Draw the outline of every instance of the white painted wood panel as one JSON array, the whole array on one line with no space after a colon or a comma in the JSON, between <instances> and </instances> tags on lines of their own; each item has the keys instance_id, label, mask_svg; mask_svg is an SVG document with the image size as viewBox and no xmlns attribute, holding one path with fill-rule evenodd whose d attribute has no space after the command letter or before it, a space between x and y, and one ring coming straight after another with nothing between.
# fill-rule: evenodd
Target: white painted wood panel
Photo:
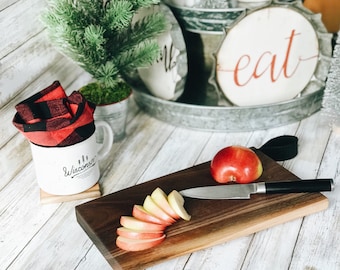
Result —
<instances>
[{"instance_id":1,"label":"white painted wood panel","mask_svg":"<svg viewBox=\"0 0 340 270\"><path fill-rule=\"evenodd\" d=\"M329 208L325 211L305 218L300 231L291 265L291 269L326 269L335 270L340 268L340 262L339 258L340 250L340 195L340 189L338 188L340 183L340 133L332 133L328 140L326 148L323 153L322 160L319 167L317 169L317 177L322 178L333 178L337 188L331 193L324 193L329 198L330 202ZM314 154L313 150L310 154Z\"/></svg>"},{"instance_id":2,"label":"white painted wood panel","mask_svg":"<svg viewBox=\"0 0 340 270\"><path fill-rule=\"evenodd\" d=\"M2 0L0 3L0 12L1 12L5 9L19 1L21 0Z\"/></svg>"},{"instance_id":3,"label":"white painted wood panel","mask_svg":"<svg viewBox=\"0 0 340 270\"><path fill-rule=\"evenodd\" d=\"M55 80L59 80L68 93L79 88L90 80L90 76L71 61L58 53L46 37L39 17L46 4L46 0L1 0L0 5L0 172L0 269L111 269L107 262L76 221L74 207L82 201L43 205L39 204L39 189L35 180L35 174L28 142L11 124L15 112L14 105L49 85ZM286 134L299 136L299 154L296 158L280 163L301 178L326 177L333 177L338 186L340 182L340 135L330 131L324 118L318 113L300 122L268 130L234 133L218 133L189 130L173 126L150 117L139 110L134 101L130 99L127 132L127 137L114 145L108 158L100 164L102 175L100 180L104 195L179 170L210 160L219 149L234 144L258 147L273 137ZM330 206L326 211L271 228L252 235L164 262L148 269L184 269L188 270L199 269L229 270L252 269L288 269L292 270L309 269L340 269L340 211L339 206L340 190L336 189L333 193L325 193L330 201Z\"/></svg>"},{"instance_id":4,"label":"white painted wood panel","mask_svg":"<svg viewBox=\"0 0 340 270\"><path fill-rule=\"evenodd\" d=\"M1 65L1 70L0 85L1 89L0 102L0 108L6 104L18 94L18 92L26 87L33 81L38 80L42 73L49 69L63 57L46 41L44 32L42 32L26 42L16 50L2 58Z\"/></svg>"},{"instance_id":5,"label":"white painted wood panel","mask_svg":"<svg viewBox=\"0 0 340 270\"><path fill-rule=\"evenodd\" d=\"M40 20L40 16L42 11L46 6L46 2L42 0L21 0L14 3L1 11L0 15L1 15L0 25L1 33L2 33L0 47L0 59L9 54L12 53L25 43L43 30L43 26Z\"/></svg>"}]
</instances>

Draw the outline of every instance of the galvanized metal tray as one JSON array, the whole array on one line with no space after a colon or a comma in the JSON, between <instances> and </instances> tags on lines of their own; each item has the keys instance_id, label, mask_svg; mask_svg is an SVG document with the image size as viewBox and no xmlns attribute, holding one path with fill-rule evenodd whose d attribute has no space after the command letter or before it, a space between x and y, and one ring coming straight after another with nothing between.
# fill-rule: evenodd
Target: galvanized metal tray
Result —
<instances>
[{"instance_id":1,"label":"galvanized metal tray","mask_svg":"<svg viewBox=\"0 0 340 270\"><path fill-rule=\"evenodd\" d=\"M323 95L323 87L312 93L294 99L289 101L276 104L246 107L230 106L232 107L189 104L178 102L168 101L160 99L139 91L134 91L133 95L136 102L144 111L156 118L174 125L183 127L209 131L231 132L250 131L271 128L288 124L301 120L311 115L320 109Z\"/></svg>"},{"instance_id":2,"label":"galvanized metal tray","mask_svg":"<svg viewBox=\"0 0 340 270\"><path fill-rule=\"evenodd\" d=\"M327 32L321 21L321 15L309 12L301 4L297 7L308 16L318 35L320 53L319 62L313 77L304 90L296 98L283 102L254 106L235 106L229 102L219 90L211 84L212 56L218 46L222 36L188 31L183 30L187 45L187 49L190 65L190 58L195 60L188 72L187 80L183 94L178 100L164 100L151 95L143 85L134 84L134 98L139 107L152 116L158 119L177 126L201 130L227 132L236 132L249 131L272 128L296 122L309 116L321 109L324 89L329 68L332 51L331 42L332 35ZM288 5L297 5L296 3Z\"/></svg>"}]
</instances>

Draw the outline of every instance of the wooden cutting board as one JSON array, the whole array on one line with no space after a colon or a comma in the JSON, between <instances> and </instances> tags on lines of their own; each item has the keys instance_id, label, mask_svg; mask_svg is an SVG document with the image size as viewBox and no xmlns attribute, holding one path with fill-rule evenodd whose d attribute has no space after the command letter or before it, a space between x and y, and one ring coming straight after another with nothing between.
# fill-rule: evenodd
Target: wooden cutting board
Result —
<instances>
[{"instance_id":1,"label":"wooden cutting board","mask_svg":"<svg viewBox=\"0 0 340 270\"><path fill-rule=\"evenodd\" d=\"M179 190L191 187L209 185L216 185L210 175L209 169L210 161L175 173L134 186L83 204L76 207L76 215L79 223L109 263L113 269L142 269L169 259L260 231L273 226L326 209L328 205L328 199L320 193L308 193L277 195L254 195L248 200L204 200L185 198L185 208L193 216L189 222L182 220L169 227L166 231L167 238L159 245L153 248L137 252L127 252L117 248L115 244L116 236L116 229L120 226L119 220L122 215L131 215L133 204L143 204L144 198L158 186L168 193L174 189ZM299 178L257 150L257 152L263 163L264 171L259 181L295 180Z\"/></svg>"}]
</instances>

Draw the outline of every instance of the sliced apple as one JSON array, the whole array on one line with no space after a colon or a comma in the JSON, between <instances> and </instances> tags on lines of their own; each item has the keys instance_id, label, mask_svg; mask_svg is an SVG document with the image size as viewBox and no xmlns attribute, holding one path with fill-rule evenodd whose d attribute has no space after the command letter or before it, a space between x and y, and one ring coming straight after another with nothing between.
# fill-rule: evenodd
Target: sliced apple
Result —
<instances>
[{"instance_id":1,"label":"sliced apple","mask_svg":"<svg viewBox=\"0 0 340 270\"><path fill-rule=\"evenodd\" d=\"M161 243L165 238L165 234L164 234L160 237L149 239L134 239L121 236L118 236L116 240L116 245L120 248L127 251L139 251L151 248Z\"/></svg>"},{"instance_id":2,"label":"sliced apple","mask_svg":"<svg viewBox=\"0 0 340 270\"><path fill-rule=\"evenodd\" d=\"M160 237L164 235L164 231L147 231L135 230L129 229L125 227L120 227L116 229L117 235L132 239L154 239Z\"/></svg>"},{"instance_id":3,"label":"sliced apple","mask_svg":"<svg viewBox=\"0 0 340 270\"><path fill-rule=\"evenodd\" d=\"M126 216L121 216L120 221L120 223L123 227L128 228L133 230L150 231L161 231L165 230L166 226L164 225L147 222L139 220L134 217Z\"/></svg>"},{"instance_id":4,"label":"sliced apple","mask_svg":"<svg viewBox=\"0 0 340 270\"><path fill-rule=\"evenodd\" d=\"M151 197L156 204L165 212L173 218L176 219L180 219L180 216L173 210L168 201L167 195L165 193L162 189L158 187L152 192Z\"/></svg>"},{"instance_id":5,"label":"sliced apple","mask_svg":"<svg viewBox=\"0 0 340 270\"><path fill-rule=\"evenodd\" d=\"M187 212L184 207L184 199L180 193L178 191L174 190L168 195L168 200L170 205L177 214L183 219L187 221L188 221L192 218L191 217Z\"/></svg>"},{"instance_id":6,"label":"sliced apple","mask_svg":"<svg viewBox=\"0 0 340 270\"><path fill-rule=\"evenodd\" d=\"M173 223L167 222L153 215L144 209L144 207L140 205L134 205L133 208L132 212L132 216L139 220L152 223L161 224L167 226L171 225Z\"/></svg>"},{"instance_id":7,"label":"sliced apple","mask_svg":"<svg viewBox=\"0 0 340 270\"><path fill-rule=\"evenodd\" d=\"M151 248L161 243L166 237L164 230L178 219L181 218L188 221L191 217L184 208L184 199L178 191L174 190L167 196L162 189L156 188L151 195L146 196L143 205L134 205L132 212L132 216L121 216L120 221L121 227L117 228L116 233L117 231L116 246L127 251L138 251Z\"/></svg>"},{"instance_id":8,"label":"sliced apple","mask_svg":"<svg viewBox=\"0 0 340 270\"><path fill-rule=\"evenodd\" d=\"M147 196L144 201L143 205L144 209L153 215L168 223L174 223L176 220L169 215L158 206L153 200L150 195L147 195Z\"/></svg>"}]
</instances>

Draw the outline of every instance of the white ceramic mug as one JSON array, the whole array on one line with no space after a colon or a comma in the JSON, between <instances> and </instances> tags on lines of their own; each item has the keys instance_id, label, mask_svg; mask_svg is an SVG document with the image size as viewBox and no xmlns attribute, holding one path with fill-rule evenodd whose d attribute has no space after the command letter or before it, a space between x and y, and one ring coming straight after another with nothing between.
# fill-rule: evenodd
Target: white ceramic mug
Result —
<instances>
[{"instance_id":1,"label":"white ceramic mug","mask_svg":"<svg viewBox=\"0 0 340 270\"><path fill-rule=\"evenodd\" d=\"M104 139L100 148L96 141L96 136L94 132L88 139L70 146L58 147L46 147L37 145L30 143L36 174L38 184L41 189L49 194L58 195L70 195L80 193L90 188L96 184L100 177L100 173L98 161L104 158L110 152L113 142L113 133L109 124L104 121L95 121L96 128L102 128L104 132Z\"/></svg>"}]
</instances>

